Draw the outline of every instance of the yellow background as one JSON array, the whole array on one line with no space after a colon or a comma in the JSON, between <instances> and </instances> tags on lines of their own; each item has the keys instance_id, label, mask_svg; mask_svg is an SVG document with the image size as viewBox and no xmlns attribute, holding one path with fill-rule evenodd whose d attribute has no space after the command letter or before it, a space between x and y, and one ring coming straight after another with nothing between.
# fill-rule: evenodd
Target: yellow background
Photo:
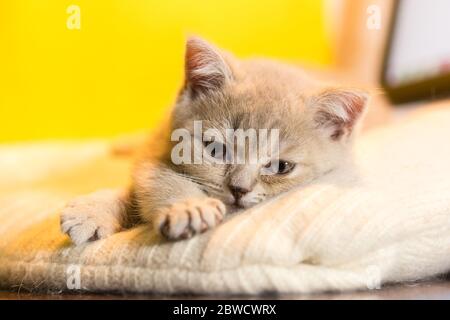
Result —
<instances>
[{"instance_id":1,"label":"yellow background","mask_svg":"<svg viewBox=\"0 0 450 320\"><path fill-rule=\"evenodd\" d=\"M323 23L323 2L315 0L229 0L225 1L205 0L121 0L75 0L71 1L21 0L0 0L0 138L1 142L37 139L102 137L154 126L172 103L182 82L184 42L187 35L197 34L241 57L256 55L303 61L319 64L330 64L331 54ZM68 5L79 5L81 12L81 30L69 30L66 25L69 16L66 12Z\"/></svg>"}]
</instances>

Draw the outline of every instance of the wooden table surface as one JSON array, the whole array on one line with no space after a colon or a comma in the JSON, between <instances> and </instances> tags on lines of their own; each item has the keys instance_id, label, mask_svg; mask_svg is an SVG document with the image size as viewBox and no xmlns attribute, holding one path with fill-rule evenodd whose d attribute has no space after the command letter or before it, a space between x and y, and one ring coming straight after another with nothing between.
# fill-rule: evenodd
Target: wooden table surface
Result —
<instances>
[{"instance_id":1,"label":"wooden table surface","mask_svg":"<svg viewBox=\"0 0 450 320\"><path fill-rule=\"evenodd\" d=\"M328 299L332 300L375 299L441 299L450 300L450 280L442 280L440 281L431 281L412 284L393 285L385 287L379 290L362 291L356 292L333 293L306 295L289 295L273 296L269 295L263 296L172 296L144 294L50 294L0 291L0 300L103 300L121 300L125 299L144 300L188 299L198 300L207 299L225 299L229 300L238 299L282 299L307 300Z\"/></svg>"}]
</instances>

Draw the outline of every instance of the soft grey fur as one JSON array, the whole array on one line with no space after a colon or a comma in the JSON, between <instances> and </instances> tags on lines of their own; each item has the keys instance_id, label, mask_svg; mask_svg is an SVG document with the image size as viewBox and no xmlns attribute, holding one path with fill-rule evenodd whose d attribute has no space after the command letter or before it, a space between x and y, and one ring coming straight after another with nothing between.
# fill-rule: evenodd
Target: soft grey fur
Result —
<instances>
[{"instance_id":1,"label":"soft grey fur","mask_svg":"<svg viewBox=\"0 0 450 320\"><path fill-rule=\"evenodd\" d=\"M223 132L226 128L239 129L278 129L280 133L280 158L296 165L288 174L261 175L261 171L266 163L248 164L214 164L207 160L200 164L173 165L170 157L171 146L168 133L164 137L164 147L160 153L152 149L140 159L133 174L133 184L128 192L102 191L74 200L62 213L63 231L68 233L76 244L107 236L136 221L151 223L157 231L167 238L173 240L187 238L214 227L222 221L226 213L254 205L296 186L304 185L321 176L351 162L351 142L354 130L365 110L367 95L360 90L327 86L308 78L302 71L294 67L267 60L239 60L198 38L192 38L187 41L186 52L186 80L173 111L169 132L179 128L185 128L192 132L194 120L203 120L203 129L213 128ZM230 186L247 190L239 199L230 192Z\"/></svg>"}]
</instances>

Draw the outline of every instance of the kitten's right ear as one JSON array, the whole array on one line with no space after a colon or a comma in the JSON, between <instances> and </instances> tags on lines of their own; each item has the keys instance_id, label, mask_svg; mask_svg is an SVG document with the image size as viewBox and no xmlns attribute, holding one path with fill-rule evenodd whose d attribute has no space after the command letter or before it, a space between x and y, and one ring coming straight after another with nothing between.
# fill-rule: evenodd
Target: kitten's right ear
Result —
<instances>
[{"instance_id":1,"label":"kitten's right ear","mask_svg":"<svg viewBox=\"0 0 450 320\"><path fill-rule=\"evenodd\" d=\"M348 136L352 134L353 130L361 118L367 106L368 97L368 93L360 90L349 88L332 88L325 90L312 98L311 101L313 105L314 115L314 119L318 128L324 129L327 134L334 140L339 140L344 136Z\"/></svg>"},{"instance_id":2,"label":"kitten's right ear","mask_svg":"<svg viewBox=\"0 0 450 320\"><path fill-rule=\"evenodd\" d=\"M211 90L217 90L224 86L226 82L232 79L232 75L231 70L217 49L202 39L196 37L192 37L187 40L186 46L185 63L185 85L188 90L190 90L193 96L206 93Z\"/></svg>"}]
</instances>

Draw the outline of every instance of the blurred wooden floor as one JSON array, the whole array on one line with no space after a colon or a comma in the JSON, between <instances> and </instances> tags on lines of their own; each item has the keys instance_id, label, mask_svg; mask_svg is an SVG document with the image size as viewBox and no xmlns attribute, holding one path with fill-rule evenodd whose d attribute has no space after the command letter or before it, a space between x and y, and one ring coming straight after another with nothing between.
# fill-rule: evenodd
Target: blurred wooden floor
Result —
<instances>
[{"instance_id":1,"label":"blurred wooden floor","mask_svg":"<svg viewBox=\"0 0 450 320\"><path fill-rule=\"evenodd\" d=\"M271 295L263 296L174 296L143 294L123 294L125 295L115 294L38 294L10 292L0 291L0 300L99 300L121 300L125 299L140 300L157 300L176 299L199 300L206 299L210 300L221 299L231 300L236 299L251 299L312 300L324 299L329 300L351 300L358 299L362 300L399 299L417 299L421 300L426 299L441 299L450 300L450 281L436 281L411 284L389 286L379 290L343 293L333 293L309 295L287 295L275 296Z\"/></svg>"}]
</instances>

